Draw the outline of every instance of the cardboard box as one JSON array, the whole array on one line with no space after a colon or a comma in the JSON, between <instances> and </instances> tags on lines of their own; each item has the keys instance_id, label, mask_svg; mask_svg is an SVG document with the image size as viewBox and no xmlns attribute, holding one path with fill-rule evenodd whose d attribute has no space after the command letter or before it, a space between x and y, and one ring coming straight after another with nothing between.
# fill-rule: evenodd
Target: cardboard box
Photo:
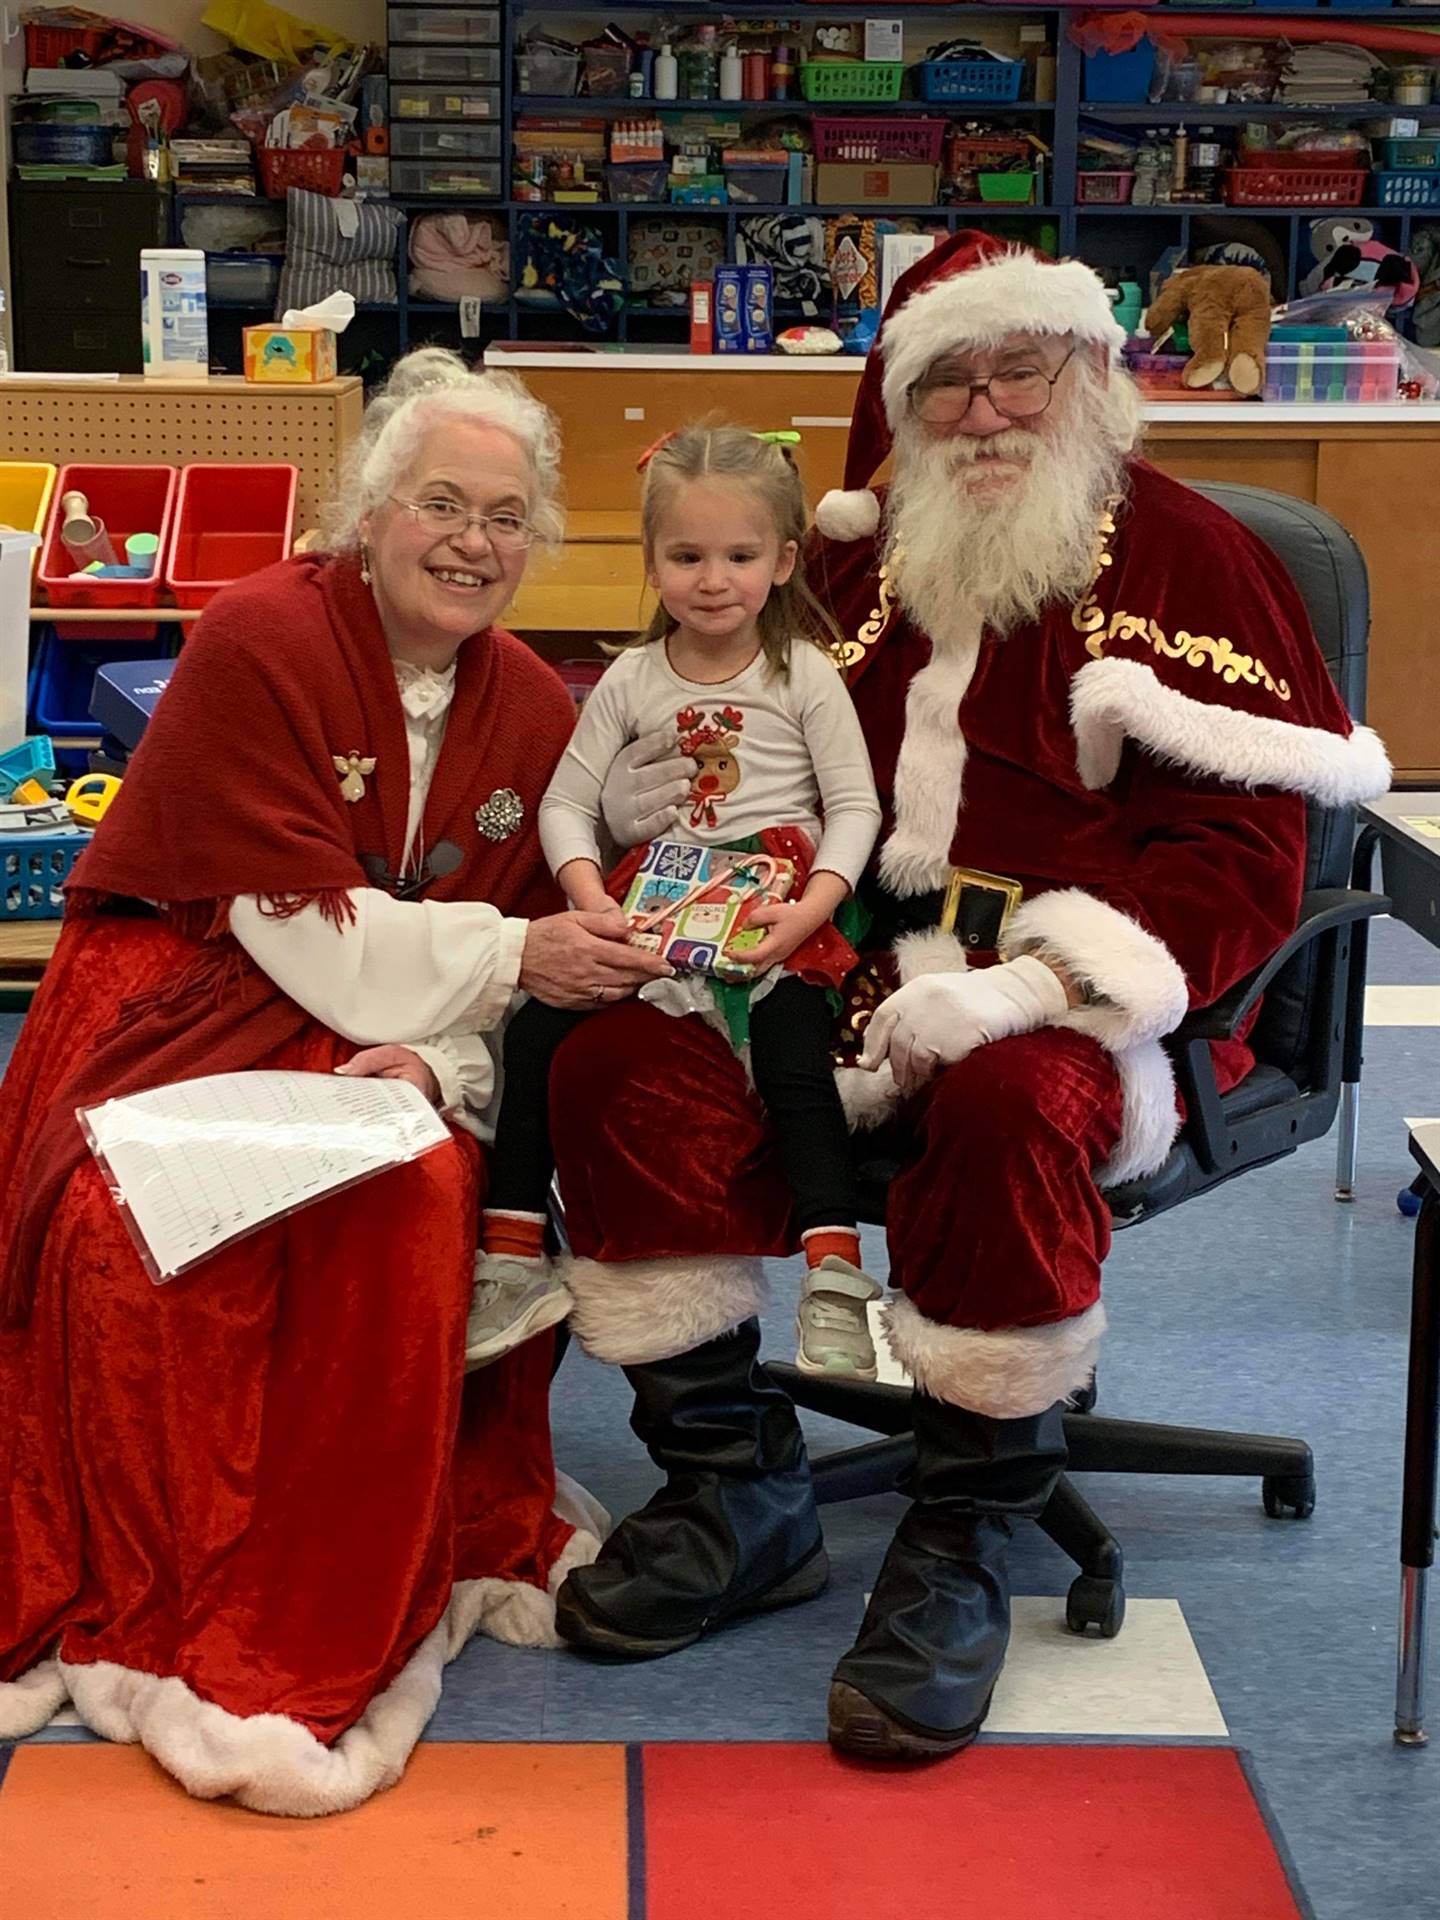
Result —
<instances>
[{"instance_id":1,"label":"cardboard box","mask_svg":"<svg viewBox=\"0 0 1440 1920\"><path fill-rule=\"evenodd\" d=\"M705 281L696 281L691 284L689 301L690 323L689 351L693 354L709 355L713 348L712 285Z\"/></svg>"},{"instance_id":2,"label":"cardboard box","mask_svg":"<svg viewBox=\"0 0 1440 1920\"><path fill-rule=\"evenodd\" d=\"M911 162L874 165L823 162L816 165L816 205L848 207L858 205L931 205L935 204L938 182L938 167Z\"/></svg>"},{"instance_id":3,"label":"cardboard box","mask_svg":"<svg viewBox=\"0 0 1440 1920\"><path fill-rule=\"evenodd\" d=\"M771 353L774 349L773 308L773 274L769 267L724 265L716 269L714 280L714 349L716 353Z\"/></svg>"},{"instance_id":4,"label":"cardboard box","mask_svg":"<svg viewBox=\"0 0 1440 1920\"><path fill-rule=\"evenodd\" d=\"M318 384L337 378L337 336L329 328L266 326L246 327L243 331L245 379L256 383Z\"/></svg>"}]
</instances>

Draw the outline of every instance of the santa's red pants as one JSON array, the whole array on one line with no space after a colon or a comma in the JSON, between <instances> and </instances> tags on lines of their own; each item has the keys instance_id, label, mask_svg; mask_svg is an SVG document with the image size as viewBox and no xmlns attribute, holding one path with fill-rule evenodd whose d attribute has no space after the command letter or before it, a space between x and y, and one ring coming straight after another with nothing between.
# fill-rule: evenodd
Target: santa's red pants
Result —
<instances>
[{"instance_id":1,"label":"santa's red pants","mask_svg":"<svg viewBox=\"0 0 1440 1920\"><path fill-rule=\"evenodd\" d=\"M994 1043L946 1070L906 1114L903 1170L889 1187L886 1224L893 1284L909 1299L891 1322L892 1344L915 1376L942 1397L978 1405L975 1378L1022 1369L1025 1399L1055 1383L1057 1340L1066 1348L1064 1393L1081 1384L1100 1331L1099 1276L1110 1238L1110 1213L1093 1177L1120 1139L1122 1086L1108 1054L1087 1035L1052 1029ZM661 1276L708 1286L715 1256L785 1255L794 1247L786 1192L761 1108L731 1050L696 1017L677 1020L633 1001L586 1021L560 1051L552 1081L552 1113L561 1183L581 1287L601 1322L600 1357L633 1359L609 1336L602 1292L628 1284L617 1263L647 1262ZM687 1324L702 1336L719 1329L698 1304Z\"/></svg>"}]
</instances>

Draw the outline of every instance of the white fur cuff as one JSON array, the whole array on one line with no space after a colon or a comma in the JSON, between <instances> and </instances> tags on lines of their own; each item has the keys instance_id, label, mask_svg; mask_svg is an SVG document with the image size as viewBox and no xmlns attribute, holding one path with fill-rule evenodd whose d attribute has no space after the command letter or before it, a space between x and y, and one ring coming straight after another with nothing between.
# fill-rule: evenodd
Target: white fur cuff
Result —
<instances>
[{"instance_id":1,"label":"white fur cuff","mask_svg":"<svg viewBox=\"0 0 1440 1920\"><path fill-rule=\"evenodd\" d=\"M1071 691L1071 715L1081 779L1090 790L1105 789L1115 777L1127 736L1158 760L1196 776L1211 777L1247 788L1266 787L1297 793L1330 808L1372 799L1388 791L1393 773L1383 744L1371 728L1357 727L1348 735L1191 698L1166 685L1141 661L1113 658L1090 662L1074 676Z\"/></svg>"},{"instance_id":2,"label":"white fur cuff","mask_svg":"<svg viewBox=\"0 0 1440 1920\"><path fill-rule=\"evenodd\" d=\"M881 1311L892 1352L919 1389L940 1400L997 1420L1034 1416L1083 1389L1092 1375L1106 1324L1105 1310L1099 1301L1074 1317L1036 1327L1015 1327L988 1331L943 1325L927 1319L905 1295L895 1295Z\"/></svg>"},{"instance_id":3,"label":"white fur cuff","mask_svg":"<svg viewBox=\"0 0 1440 1920\"><path fill-rule=\"evenodd\" d=\"M762 1309L767 1295L761 1262L755 1258L717 1255L606 1263L574 1256L560 1263L559 1274L575 1300L569 1323L587 1354L610 1364L635 1365L674 1357L728 1332Z\"/></svg>"},{"instance_id":4,"label":"white fur cuff","mask_svg":"<svg viewBox=\"0 0 1440 1920\"><path fill-rule=\"evenodd\" d=\"M1071 1008L1059 1024L1089 1034L1111 1052L1163 1037L1181 1023L1188 1006L1188 991L1183 971L1165 944L1130 916L1081 889L1058 889L1037 895L1018 909L1004 937L1004 957L1008 959L1030 953L1057 964L1094 992L1103 1003Z\"/></svg>"}]
</instances>

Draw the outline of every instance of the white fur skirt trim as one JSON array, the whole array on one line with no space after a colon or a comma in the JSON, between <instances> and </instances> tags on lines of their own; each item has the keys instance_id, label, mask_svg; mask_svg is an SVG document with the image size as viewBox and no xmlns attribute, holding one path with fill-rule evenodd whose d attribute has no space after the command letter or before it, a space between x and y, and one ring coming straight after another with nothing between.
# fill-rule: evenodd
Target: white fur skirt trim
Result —
<instances>
[{"instance_id":1,"label":"white fur skirt trim","mask_svg":"<svg viewBox=\"0 0 1440 1920\"><path fill-rule=\"evenodd\" d=\"M1092 1376L1106 1324L1105 1310L1099 1301L1073 1317L1036 1327L1015 1327L986 1331L931 1322L905 1295L893 1295L882 1310L885 1329L892 1352L919 1389L937 1399L995 1419L1030 1417L1082 1390Z\"/></svg>"}]
</instances>

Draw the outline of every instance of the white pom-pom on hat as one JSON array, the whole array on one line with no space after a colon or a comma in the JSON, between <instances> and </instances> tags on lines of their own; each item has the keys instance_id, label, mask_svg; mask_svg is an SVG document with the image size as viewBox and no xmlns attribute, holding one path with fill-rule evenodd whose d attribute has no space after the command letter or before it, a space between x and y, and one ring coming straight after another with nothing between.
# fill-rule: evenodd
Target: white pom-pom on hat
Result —
<instances>
[{"instance_id":1,"label":"white pom-pom on hat","mask_svg":"<svg viewBox=\"0 0 1440 1920\"><path fill-rule=\"evenodd\" d=\"M849 542L873 536L879 528L880 507L877 495L869 489L844 490L832 489L821 498L815 513L815 524L821 534L830 540Z\"/></svg>"}]
</instances>

